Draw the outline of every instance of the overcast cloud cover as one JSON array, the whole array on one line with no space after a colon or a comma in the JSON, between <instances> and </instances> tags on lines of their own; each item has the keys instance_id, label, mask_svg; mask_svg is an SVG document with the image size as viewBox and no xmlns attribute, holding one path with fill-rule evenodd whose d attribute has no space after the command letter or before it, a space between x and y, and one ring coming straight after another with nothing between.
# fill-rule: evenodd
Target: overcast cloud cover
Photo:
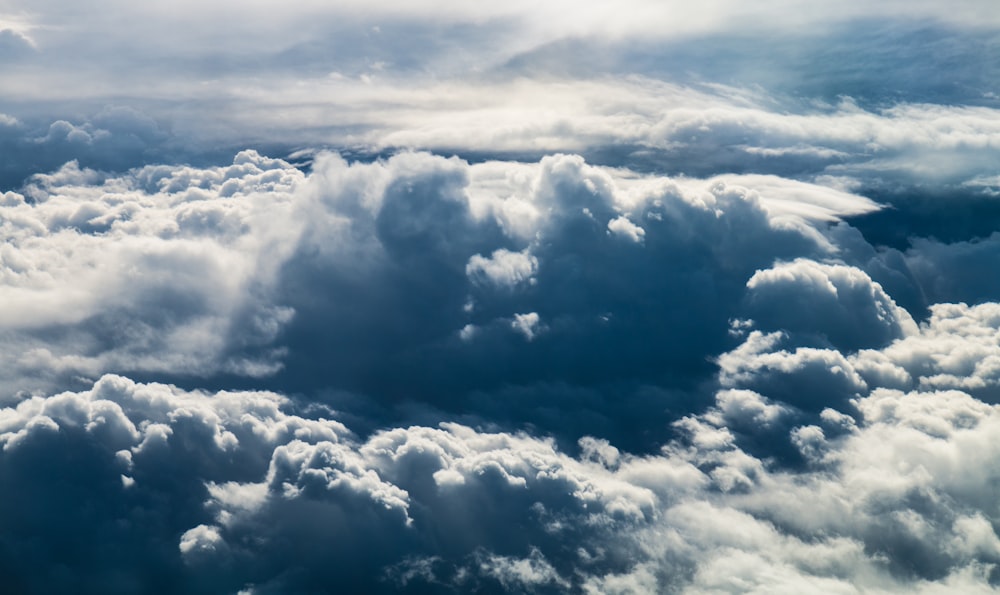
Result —
<instances>
[{"instance_id":1,"label":"overcast cloud cover","mask_svg":"<svg viewBox=\"0 0 1000 595\"><path fill-rule=\"evenodd\" d=\"M985 593L1000 591L1000 169L1000 14L989 0L819 3L804 0L578 3L559 0L489 4L436 0L411 2L119 1L0 0L0 503L0 592L35 593Z\"/></svg>"}]
</instances>

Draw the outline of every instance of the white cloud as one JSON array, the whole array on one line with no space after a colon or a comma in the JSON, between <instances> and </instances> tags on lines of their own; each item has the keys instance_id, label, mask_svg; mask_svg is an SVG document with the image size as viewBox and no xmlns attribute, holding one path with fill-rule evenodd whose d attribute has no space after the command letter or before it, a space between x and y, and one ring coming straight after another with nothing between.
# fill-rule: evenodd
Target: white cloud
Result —
<instances>
[{"instance_id":1,"label":"white cloud","mask_svg":"<svg viewBox=\"0 0 1000 595\"><path fill-rule=\"evenodd\" d=\"M501 248L495 251L488 258L478 254L473 255L466 266L466 273L474 282L483 283L490 283L496 286L513 288L521 284L533 282L533 276L538 270L538 259L526 251L514 252Z\"/></svg>"},{"instance_id":2,"label":"white cloud","mask_svg":"<svg viewBox=\"0 0 1000 595\"><path fill-rule=\"evenodd\" d=\"M482 573L496 578L504 589L508 591L517 591L534 592L536 587L544 585L552 585L556 587L566 589L570 588L570 583L559 576L558 572L547 562L539 550L533 548L528 557L520 559L492 554L484 555L479 563L479 569Z\"/></svg>"},{"instance_id":3,"label":"white cloud","mask_svg":"<svg viewBox=\"0 0 1000 595\"><path fill-rule=\"evenodd\" d=\"M645 230L632 222L623 215L608 222L608 230L612 233L627 238L636 243L641 243L645 235Z\"/></svg>"},{"instance_id":4,"label":"white cloud","mask_svg":"<svg viewBox=\"0 0 1000 595\"><path fill-rule=\"evenodd\" d=\"M535 312L523 313L515 314L510 327L522 334L528 341L533 340L543 329L539 315Z\"/></svg>"},{"instance_id":5,"label":"white cloud","mask_svg":"<svg viewBox=\"0 0 1000 595\"><path fill-rule=\"evenodd\" d=\"M22 366L95 376L109 369L162 370L186 369L197 375L224 369L254 375L275 371L273 355L244 359L223 355L231 340L268 344L293 311L268 301L267 288L275 263L287 258L290 247L282 237L296 233L290 210L293 188L305 180L302 174L290 166L249 152L240 154L232 167L201 170L182 167L150 167L112 178L71 163L51 175L37 175L25 190L31 201L11 200L3 206L2 297L8 307L0 317L0 326L22 350ZM72 330L63 344L38 342L37 333L54 326Z\"/></svg>"},{"instance_id":6,"label":"white cloud","mask_svg":"<svg viewBox=\"0 0 1000 595\"><path fill-rule=\"evenodd\" d=\"M213 554L225 544L216 528L200 525L187 531L182 535L179 548L183 556L190 559L200 556Z\"/></svg>"},{"instance_id":7,"label":"white cloud","mask_svg":"<svg viewBox=\"0 0 1000 595\"><path fill-rule=\"evenodd\" d=\"M995 332L1000 316L997 304L992 302L973 306L962 304L939 304L932 306L930 318L921 327L919 333L896 342L880 352L859 352L856 357L858 370L875 378L882 378L887 371L899 380L887 385L901 388L958 389L980 394L989 399L1000 382L1000 350L995 339Z\"/></svg>"}]
</instances>

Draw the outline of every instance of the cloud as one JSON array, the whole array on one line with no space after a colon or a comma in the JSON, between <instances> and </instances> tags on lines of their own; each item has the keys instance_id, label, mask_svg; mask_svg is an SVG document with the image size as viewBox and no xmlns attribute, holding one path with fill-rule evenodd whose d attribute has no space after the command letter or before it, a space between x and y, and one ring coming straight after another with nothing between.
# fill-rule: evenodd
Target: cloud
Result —
<instances>
[{"instance_id":1,"label":"cloud","mask_svg":"<svg viewBox=\"0 0 1000 595\"><path fill-rule=\"evenodd\" d=\"M997 103L987 95L994 74L980 57L997 54L995 38L966 22L963 9L942 10L931 3L907 7L908 19L886 18L885 8L856 3L843 7L793 11L798 2L774 2L751 8L724 1L703 12L661 3L635 2L632 10L515 4L494 8L454 6L426 12L438 3L385 7L308 3L274 13L257 4L232 11L227 1L176 12L107 1L105 10L69 11L60 5L32 3L28 20L9 29L37 38L38 54L23 64L7 64L12 82L4 91L13 115L34 128L17 135L45 139L52 124L63 120L95 142L71 144L59 136L4 166L10 188L29 175L76 158L85 166L119 171L147 163L218 163L224 154L248 147L273 154L331 146L373 155L408 147L478 159L511 155L536 159L553 152L582 153L590 162L704 177L718 173L752 172L804 179L827 174L873 183L888 178L950 186L993 174ZM105 111L127 109L142 114L127 131L114 126ZM224 16L228 26L222 31L208 15ZM777 26L787 18L798 24L788 30ZM768 13L781 4L783 19Z\"/></svg>"},{"instance_id":2,"label":"cloud","mask_svg":"<svg viewBox=\"0 0 1000 595\"><path fill-rule=\"evenodd\" d=\"M87 391L32 398L2 411L0 472L25 500L6 514L19 516L6 543L35 535L51 546L56 534L111 535L100 558L82 556L89 544L65 539L59 548L19 549L10 577L29 590L56 589L69 584L140 591L153 585L149 569L171 573L170 588L247 589L262 593L316 588L331 584L377 592L476 589L602 592L700 592L704 590L819 589L826 591L931 592L941 588L987 592L1000 547L991 506L997 409L961 391L914 383L914 389L882 388L873 375L848 398L832 399L813 424L796 412L797 404L772 400L771 390L722 389L713 407L678 421L679 436L656 454L640 456L620 452L605 441L583 438L578 458L560 450L552 440L529 435L478 430L459 424L391 428L361 440L321 407L303 411L288 398L266 392L194 392L107 375ZM748 452L754 434L787 440L805 462L791 468ZM862 352L843 361L845 367L882 355L929 379L934 372L904 359L910 337L879 351ZM981 335L941 319L921 328L921 336L944 332L955 343L976 345ZM124 520L142 503L178 497L182 508L146 507L141 532ZM771 374L806 374L812 389L829 384L797 359ZM66 570L59 576L31 571L58 561ZM977 309L975 319L995 330L996 321ZM34 474L36 464L65 473Z\"/></svg>"},{"instance_id":3,"label":"cloud","mask_svg":"<svg viewBox=\"0 0 1000 595\"><path fill-rule=\"evenodd\" d=\"M0 236L0 338L6 348L0 368L0 566L7 590L20 593L526 592L531 593L993 593L1000 578L995 498L1000 371L997 263L997 23L985 0L901 3L710 0L697 6L630 0L613 8L566 3L302 2L277 10L266 2L141 4L102 0L84 7L40 0L7 2L0 13Z\"/></svg>"},{"instance_id":4,"label":"cloud","mask_svg":"<svg viewBox=\"0 0 1000 595\"><path fill-rule=\"evenodd\" d=\"M466 266L466 274L476 283L488 283L498 286L514 287L519 284L532 282L532 276L537 270L538 260L527 252L511 252L502 248L496 250L488 259L478 254L472 256Z\"/></svg>"},{"instance_id":5,"label":"cloud","mask_svg":"<svg viewBox=\"0 0 1000 595\"><path fill-rule=\"evenodd\" d=\"M16 59L26 55L36 48L31 39L23 34L10 29L0 29L0 54L7 59Z\"/></svg>"},{"instance_id":6,"label":"cloud","mask_svg":"<svg viewBox=\"0 0 1000 595\"><path fill-rule=\"evenodd\" d=\"M879 208L868 199L842 190L769 176L722 176L704 180L657 176L589 165L580 156L556 155L531 163L493 161L476 164L419 153L403 153L375 162L349 162L332 153L317 154L308 172L246 150L225 167L146 166L115 175L70 164L50 174L38 174L3 206L9 243L2 252L9 315L0 319L8 339L23 354L6 364L7 399L19 391L74 389L107 372L167 380L191 387L236 381L338 402L351 393L403 424L444 412L516 426L527 423L556 434L566 445L589 433L636 448L657 448L671 420L699 401L697 384L711 380L714 356L731 347L730 321L751 318L758 329L789 332L796 340L849 349L876 348L915 331L914 321L883 289L877 278L916 295L922 288L903 259L879 254L841 220ZM627 430L636 419L660 419L643 434ZM628 416L598 394L618 394ZM571 421L554 413L567 406L576 410ZM128 122L144 121L130 112L114 112Z\"/></svg>"},{"instance_id":7,"label":"cloud","mask_svg":"<svg viewBox=\"0 0 1000 595\"><path fill-rule=\"evenodd\" d=\"M933 302L968 302L972 303L992 301L998 290L994 283L994 277L987 272L995 266L1000 258L1000 234L995 232L987 237L949 243L921 238L914 239L910 248L906 253L908 265Z\"/></svg>"},{"instance_id":8,"label":"cloud","mask_svg":"<svg viewBox=\"0 0 1000 595\"><path fill-rule=\"evenodd\" d=\"M186 370L187 374L202 375L227 371L254 376L272 373L278 365L271 341L293 312L267 298L266 291L275 260L281 261L280 239L294 224L283 221L278 205L290 199L290 189L304 177L288 165L250 152L239 155L232 167L206 170L149 167L119 178L79 167L74 161L54 173L35 176L21 194L10 193L4 209L3 226L6 242L2 252L5 302L10 306L0 323L10 345L16 345L20 354L6 365L10 391L29 387L35 380L95 376L113 368L140 371Z\"/></svg>"},{"instance_id":9,"label":"cloud","mask_svg":"<svg viewBox=\"0 0 1000 595\"><path fill-rule=\"evenodd\" d=\"M165 122L156 120L146 113L132 107L110 103L83 117L58 117L51 119L51 114L41 117L30 113L23 119L6 116L0 119L0 146L9 157L0 168L0 185L11 190L18 189L33 175L55 170L69 162L74 162L85 168L121 173L128 169L146 164L171 152L169 145L171 138Z\"/></svg>"},{"instance_id":10,"label":"cloud","mask_svg":"<svg viewBox=\"0 0 1000 595\"><path fill-rule=\"evenodd\" d=\"M534 312L522 314L515 314L513 321L511 323L511 327L522 334L529 341L533 339L542 329L539 316Z\"/></svg>"},{"instance_id":11,"label":"cloud","mask_svg":"<svg viewBox=\"0 0 1000 595\"><path fill-rule=\"evenodd\" d=\"M556 155L532 164L491 161L479 164L421 154L404 153L375 163L348 163L335 155L319 155L297 197L295 218L304 225L295 248L277 273L274 302L296 311L274 341L288 352L270 386L311 392L332 387L370 396L387 403L396 400L474 415L489 411L493 419L538 424L537 408L551 410L557 400L578 398L583 427L554 420L545 426L572 442L610 421L616 435L625 435L608 406L584 396L593 384L627 395L651 415L664 416L664 408L642 392L668 378L689 383L711 377L710 357L729 346L729 319L745 315L746 281L778 260L803 255L834 258L838 251L830 226L840 217L877 208L862 197L807 184L754 177L683 181L592 166L578 156ZM611 233L625 218L641 243ZM793 193L818 210L784 208ZM892 338L893 323L889 322L883 338Z\"/></svg>"},{"instance_id":12,"label":"cloud","mask_svg":"<svg viewBox=\"0 0 1000 595\"><path fill-rule=\"evenodd\" d=\"M636 243L640 243L645 235L645 230L627 219L626 217L622 216L611 220L608 224L608 230L612 233L627 238Z\"/></svg>"},{"instance_id":13,"label":"cloud","mask_svg":"<svg viewBox=\"0 0 1000 595\"><path fill-rule=\"evenodd\" d=\"M2 549L10 583L27 592L88 591L284 592L339 587L370 592L412 591L743 592L764 589L907 592L989 589L1000 549L990 505L997 394L996 304L936 304L919 325L864 268L927 278L916 261L963 253L965 244L917 243L909 253L879 253L840 219L877 208L870 200L839 190L762 176L678 180L589 165L579 156L556 155L534 163L481 163L410 152L366 164L318 154L309 173L247 150L226 167L146 166L117 176L70 164L3 197L5 300L15 306L2 321L12 344L31 347L5 371L13 388L29 388L0 411L0 471L10 497ZM109 371L200 378L189 385L249 377L258 385L308 386L309 398L272 391L202 391L102 374ZM635 232L641 243L612 232L614 225ZM685 378L700 383L671 393Z\"/></svg>"},{"instance_id":14,"label":"cloud","mask_svg":"<svg viewBox=\"0 0 1000 595\"><path fill-rule=\"evenodd\" d=\"M813 261L799 260L756 272L747 282L748 314L765 327L784 329L788 331L819 334L838 348L847 349L882 346L894 340L916 333L916 325L908 312L895 304L878 283L873 282L863 271L842 265L822 265Z\"/></svg>"}]
</instances>

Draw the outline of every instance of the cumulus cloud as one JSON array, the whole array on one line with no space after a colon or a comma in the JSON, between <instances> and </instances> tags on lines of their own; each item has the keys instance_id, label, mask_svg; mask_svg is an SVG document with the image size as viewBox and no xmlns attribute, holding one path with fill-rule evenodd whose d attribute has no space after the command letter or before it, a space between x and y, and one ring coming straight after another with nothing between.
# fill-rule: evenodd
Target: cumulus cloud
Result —
<instances>
[{"instance_id":1,"label":"cumulus cloud","mask_svg":"<svg viewBox=\"0 0 1000 595\"><path fill-rule=\"evenodd\" d=\"M732 176L722 180L676 180L589 165L578 156L557 155L529 164L491 161L475 164L412 152L374 163L348 163L334 155L320 155L296 198L296 220L304 222L294 250L278 269L275 301L296 311L275 342L287 351L283 368L269 387L336 388L370 395L385 402L394 398L477 415L488 410L497 419L541 423L524 409L552 408L551 399L579 399L579 407L594 400L570 395L594 384L627 394L649 415L666 415L652 397L638 394L668 377L690 383L711 377L710 357L727 348L729 318L759 313L746 307L747 281L777 260L808 256L834 259L840 254L832 225L844 217L876 208L867 198L793 181ZM580 421L589 431L563 421L549 431L563 432L572 443L583 432L627 433L599 401L582 408ZM870 306L876 318L898 316L903 327L888 319L881 337L887 340L904 327L908 316L876 291ZM784 208L793 193L824 207L822 213ZM798 289L790 287L774 289L789 299ZM864 286L874 291L875 283L863 273ZM618 234L623 229L642 241ZM514 390L519 397L496 392Z\"/></svg>"},{"instance_id":2,"label":"cumulus cloud","mask_svg":"<svg viewBox=\"0 0 1000 595\"><path fill-rule=\"evenodd\" d=\"M989 447L998 377L995 304L936 304L919 324L874 278L880 276L934 295L919 264L967 250L966 244L916 243L908 253L877 251L844 221L879 206L850 192L773 177L670 178L590 165L578 155L555 155L534 163L483 162L408 152L366 164L319 153L308 172L246 150L225 167L147 166L115 174L69 164L3 196L5 335L21 354L8 364L0 464L21 517L4 543L6 567L20 589L140 592L162 583L167 590L281 592L341 586L368 591L690 592L763 588L906 591L989 588L997 552L989 494ZM279 392L205 392L102 374L156 375L192 386L241 378ZM30 470L38 465L59 470L60 489ZM108 535L102 550L92 553L82 535ZM944 463L970 456L967 468ZM81 501L94 512L78 516Z\"/></svg>"},{"instance_id":3,"label":"cumulus cloud","mask_svg":"<svg viewBox=\"0 0 1000 595\"><path fill-rule=\"evenodd\" d=\"M880 286L861 270L843 265L823 265L813 261L798 260L756 272L747 282L748 314L762 325L794 332L818 334L839 348L846 349L883 345L916 332L916 325L908 312L896 305ZM793 303L784 298L795 295Z\"/></svg>"},{"instance_id":4,"label":"cumulus cloud","mask_svg":"<svg viewBox=\"0 0 1000 595\"><path fill-rule=\"evenodd\" d=\"M513 321L511 323L511 327L522 334L529 341L533 339L542 330L540 319L537 313L532 312L521 314L515 314Z\"/></svg>"},{"instance_id":5,"label":"cumulus cloud","mask_svg":"<svg viewBox=\"0 0 1000 595\"><path fill-rule=\"evenodd\" d=\"M642 241L645 235L645 230L627 219L626 217L622 216L611 220L608 224L608 230L612 233L627 238L632 241L638 243Z\"/></svg>"},{"instance_id":6,"label":"cumulus cloud","mask_svg":"<svg viewBox=\"0 0 1000 595\"><path fill-rule=\"evenodd\" d=\"M714 406L676 422L679 436L651 456L622 453L602 439L581 438L578 457L560 450L552 440L524 434L485 431L454 423L385 429L362 440L335 419L338 413L313 406L304 410L285 397L269 392L194 392L107 375L86 391L34 397L2 411L0 469L23 503L6 509L15 529L5 535L9 578L29 591L58 590L70 584L128 592L149 590L158 573L171 572L170 588L221 591L243 588L262 593L321 588L333 584L370 591L481 590L604 592L744 592L763 589L893 592L990 591L1000 547L992 501L998 411L964 391L923 382L937 371L905 358L920 337L943 332L955 343L973 345L998 322L984 310L965 314L983 327L956 325L944 314L895 345L842 358L840 365L866 376L814 407L812 416L768 386L719 390ZM827 389L828 378L798 355L759 345L755 350L787 361L770 367L770 375L800 375L806 390ZM911 388L885 387L864 365L881 355L915 377ZM802 456L793 467L753 454L763 436L784 441ZM70 526L70 535L111 535L99 557L87 556L90 544L70 538L54 542ZM131 527L139 506L168 497L184 508L144 508L142 526ZM42 538L37 549L9 549L29 535ZM744 385L761 372L748 369L726 382ZM65 570L58 576L32 570L58 562ZM37 464L66 473L36 475ZM93 507L87 518L77 515L80 506ZM63 488L50 491L57 476ZM731 357L748 357L741 347Z\"/></svg>"},{"instance_id":7,"label":"cumulus cloud","mask_svg":"<svg viewBox=\"0 0 1000 595\"><path fill-rule=\"evenodd\" d=\"M523 283L530 283L538 266L538 260L527 252L511 252L502 248L496 250L488 259L478 254L472 256L466 266L466 274L478 283L489 283L499 286L513 287Z\"/></svg>"},{"instance_id":8,"label":"cumulus cloud","mask_svg":"<svg viewBox=\"0 0 1000 595\"><path fill-rule=\"evenodd\" d=\"M840 219L876 208L867 198L808 184L753 176L681 181L592 166L578 156L558 155L533 164L482 163L408 153L372 163L349 163L334 154L318 155L309 173L247 150L226 167L150 166L115 175L70 164L4 196L6 317L3 332L23 353L5 371L13 390L2 413L2 467L20 518L5 542L6 566L21 589L140 592L162 582L167 590L282 592L339 584L362 590L691 591L785 585L789 588L917 590L938 585L986 588L995 553L990 510L981 504L986 484L947 469L933 444L954 439L953 449L978 448L994 416L996 305L936 305L919 326L862 267L877 270ZM202 392L108 376L89 382L109 370L212 382L232 376L256 377L259 385L310 387L312 399L291 399L274 392ZM684 383L682 371L712 394L706 407L657 386ZM827 506L819 516L787 507L787 493ZM411 400L410 425L393 424L395 395ZM57 470L61 489L31 471L38 465ZM77 536L108 535L97 554ZM356 400L323 396L322 390L357 393ZM872 462L870 449L899 443ZM354 408L337 412L313 399ZM357 434L338 418L361 424ZM94 513L77 516L81 501Z\"/></svg>"},{"instance_id":9,"label":"cumulus cloud","mask_svg":"<svg viewBox=\"0 0 1000 595\"><path fill-rule=\"evenodd\" d=\"M39 174L19 193L8 193L3 210L3 295L9 307L0 324L9 344L21 352L6 365L10 391L28 387L16 385L15 377L94 377L109 369L176 371L199 376L224 370L256 376L273 372L278 364L270 341L294 312L269 300L266 293L275 264L282 259L281 237L295 225L280 214L282 202L289 203L291 190L304 176L286 164L250 152L239 154L231 167L202 170L181 167L140 169L123 176L111 176L70 163L52 174ZM263 351L250 356L255 344Z\"/></svg>"},{"instance_id":10,"label":"cumulus cloud","mask_svg":"<svg viewBox=\"0 0 1000 595\"><path fill-rule=\"evenodd\" d=\"M996 152L1000 143L996 21L985 0L896 2L711 1L698 6L630 0L613 8L557 2L302 2L279 10L260 2L144 4L102 0L85 7L17 0L0 5L0 236L0 386L0 569L8 591L22 593L524 592L529 593L987 593L1000 584L1000 523L995 498L1000 370Z\"/></svg>"},{"instance_id":11,"label":"cumulus cloud","mask_svg":"<svg viewBox=\"0 0 1000 595\"><path fill-rule=\"evenodd\" d=\"M158 121L142 110L109 102L82 117L28 114L22 119L6 116L0 117L0 147L8 157L0 168L0 186L13 190L21 186L33 175L57 169L69 162L75 162L83 168L121 172L130 168L146 164L171 152L169 126L162 119Z\"/></svg>"},{"instance_id":12,"label":"cumulus cloud","mask_svg":"<svg viewBox=\"0 0 1000 595\"><path fill-rule=\"evenodd\" d=\"M758 329L791 333L795 340L848 349L877 348L914 332L914 319L887 294L878 279L916 295L925 289L907 258L878 253L842 220L879 208L871 200L848 192L775 177L731 175L703 180L664 177L589 165L579 156L555 155L534 163L488 162L477 164L420 153L403 153L378 162L348 162L334 154L318 154L308 172L246 150L225 167L148 166L113 175L70 163L53 173L36 175L18 193L6 193L3 211L8 243L1 252L9 310L0 322L21 355L6 365L7 395L44 386L69 388L107 372L153 375L191 386L228 376L258 378L258 386L307 392L346 391L386 404L401 401L513 423L541 424L571 443L588 432L625 440L636 439L611 405L589 393L596 384L633 404L635 415L660 419L664 428L677 410L652 396L663 382L688 391L712 376L711 358L732 346L729 324L733 318L751 319ZM575 422L535 417L558 404L580 408ZM641 443L654 448L664 431L653 431Z\"/></svg>"}]
</instances>

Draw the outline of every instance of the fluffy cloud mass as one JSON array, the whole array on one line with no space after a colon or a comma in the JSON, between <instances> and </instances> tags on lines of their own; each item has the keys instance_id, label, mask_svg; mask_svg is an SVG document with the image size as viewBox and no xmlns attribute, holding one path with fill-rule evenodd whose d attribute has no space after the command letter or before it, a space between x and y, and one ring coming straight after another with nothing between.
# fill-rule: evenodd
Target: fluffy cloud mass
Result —
<instances>
[{"instance_id":1,"label":"fluffy cloud mass","mask_svg":"<svg viewBox=\"0 0 1000 595\"><path fill-rule=\"evenodd\" d=\"M1000 417L1000 231L998 24L987 1L840 3L710 1L701 6L631 0L613 9L554 1L481 6L457 2L302 2L279 9L263 2L137 3L104 0L87 6L0 0L0 413L0 591L15 593L608 593L994 593L1000 585L1000 512L995 505Z\"/></svg>"},{"instance_id":2,"label":"fluffy cloud mass","mask_svg":"<svg viewBox=\"0 0 1000 595\"><path fill-rule=\"evenodd\" d=\"M666 592L990 590L1000 549L990 499L1000 351L997 305L936 304L918 321L885 291L889 285L925 292L917 265L953 257L967 246L924 240L905 252L872 248L845 220L880 208L870 200L844 191L775 177L671 178L591 166L578 156L555 155L535 163L467 162L414 152L364 164L321 153L307 171L246 151L226 167L148 166L113 176L70 164L4 196L5 335L22 355L7 362L0 465L14 503L6 514L3 552L10 583L27 592L82 591L287 592L346 588L369 591ZM271 391L208 391L176 387L223 383L245 378ZM137 382L111 373L171 379L176 385Z\"/></svg>"},{"instance_id":3,"label":"fluffy cloud mass","mask_svg":"<svg viewBox=\"0 0 1000 595\"><path fill-rule=\"evenodd\" d=\"M267 593L337 588L410 591L745 592L751 591L844 592L990 592L1000 547L992 501L1000 410L940 379L960 362L934 364L956 348L935 341L942 333L971 352L991 332L994 353L1000 318L993 306L944 308L912 335L882 350L866 350L845 358L834 350L779 349L782 338L750 333L745 344L723 356L725 375L712 407L674 422L680 436L650 455L629 455L603 440L584 436L570 455L550 440L519 433L482 431L457 423L385 429L360 439L321 406L302 411L287 398L270 392L194 392L107 375L88 390L27 399L1 412L2 473L19 498L4 513L7 579L33 592L87 585L86 592L168 590ZM802 386L825 389L831 373L854 379L808 411L768 396L772 387L797 375ZM754 452L783 441L797 461L783 464ZM978 371L976 388L997 386L996 369ZM64 567L57 575L32 572L39 559ZM48 473L59 477L59 491L52 491ZM822 357L838 363L816 366Z\"/></svg>"},{"instance_id":4,"label":"fluffy cloud mass","mask_svg":"<svg viewBox=\"0 0 1000 595\"><path fill-rule=\"evenodd\" d=\"M70 163L55 172L36 176L20 193L6 192L3 207L3 300L8 306L0 324L13 351L6 363L7 393L20 388L15 378L33 376L62 378L94 376L108 369L159 371L181 370L194 376L224 370L257 376L274 371L270 341L293 312L268 302L262 292L282 255L282 203L290 202L290 191L304 176L284 163L241 152L231 167L202 170L180 167L148 167L124 177L111 177ZM256 344L262 352L252 356Z\"/></svg>"},{"instance_id":5,"label":"fluffy cloud mass","mask_svg":"<svg viewBox=\"0 0 1000 595\"><path fill-rule=\"evenodd\" d=\"M770 322L764 303L778 305L785 329L810 324L807 310L795 318L781 297L805 289L770 278L796 267L830 273L858 291L854 297L833 287L829 307L846 320L854 307L867 307L884 328L867 330L867 318L842 332L867 345L894 338L912 325L864 271L844 265L769 265L796 256L838 259L838 220L877 209L870 200L841 191L773 177L679 180L590 166L577 156L554 155L534 164L476 163L411 152L373 163L349 163L334 154L318 155L308 175L286 162L243 151L228 167L148 166L112 176L70 164L53 173L36 175L20 192L6 194L5 300L14 306L0 323L22 355L6 364L7 396L34 386L69 387L108 372L157 377L184 384L225 375L259 378L262 386L307 391L331 389L361 392L385 404L399 398L449 410L507 416L522 422L547 400L585 398L565 393L603 385L630 394L668 379L679 388L712 376L709 358L729 345L729 319L749 315ZM605 403L595 402L587 426L627 434ZM832 319L825 335L837 343L843 322ZM887 276L900 263L888 262L871 274ZM573 441L582 428L570 427L565 435ZM659 408L653 401L635 406Z\"/></svg>"}]
</instances>

